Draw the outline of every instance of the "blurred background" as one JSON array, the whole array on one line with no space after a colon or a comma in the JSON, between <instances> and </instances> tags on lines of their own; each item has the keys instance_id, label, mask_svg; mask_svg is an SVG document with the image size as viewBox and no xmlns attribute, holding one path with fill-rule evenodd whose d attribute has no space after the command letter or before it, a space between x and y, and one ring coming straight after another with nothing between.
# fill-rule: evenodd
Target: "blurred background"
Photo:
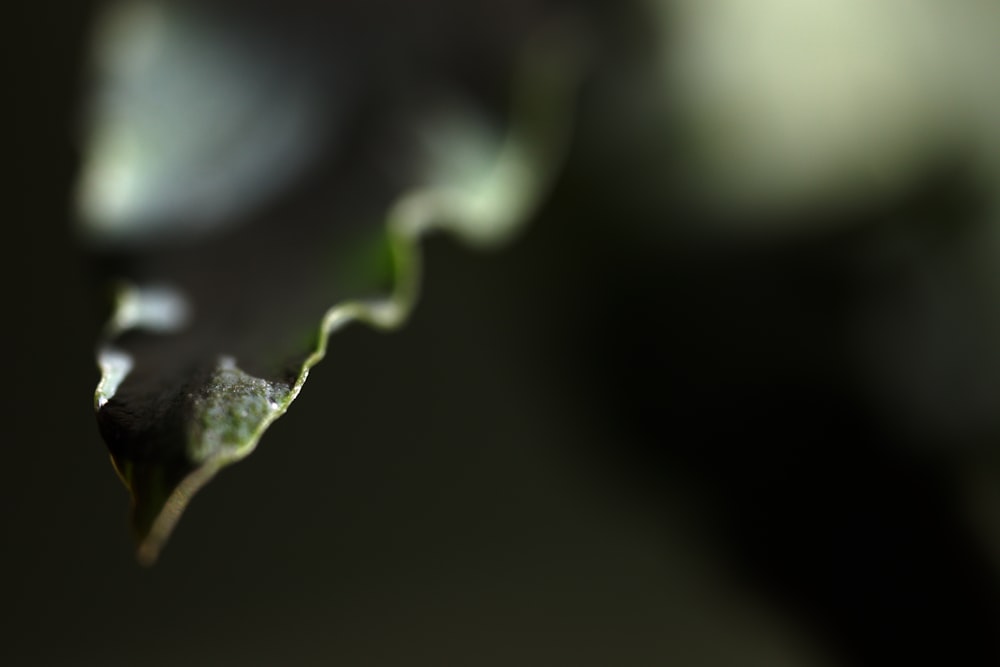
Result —
<instances>
[{"instance_id":1,"label":"blurred background","mask_svg":"<svg viewBox=\"0 0 1000 667\"><path fill-rule=\"evenodd\" d=\"M21 3L6 27L13 179L8 181L4 254L8 369L0 523L0 663L15 665L271 665L882 665L894 660L970 665L1000 662L1000 273L1000 202L996 7L986 2L762 2L566 3L560 10L589 24L597 54L580 96L573 149L549 199L519 240L498 252L474 252L443 236L427 241L423 299L406 328L387 336L359 326L338 333L290 412L268 431L256 453L200 491L156 567L137 566L127 530L127 496L112 470L93 417L94 343L106 314L102 286L74 229L74 186L82 159L78 130L93 2L53 9ZM410 28L386 1L363 24L379 45ZM427 19L430 44L437 25L462 36L464 24ZM309 18L323 6L292 3Z\"/></svg>"}]
</instances>

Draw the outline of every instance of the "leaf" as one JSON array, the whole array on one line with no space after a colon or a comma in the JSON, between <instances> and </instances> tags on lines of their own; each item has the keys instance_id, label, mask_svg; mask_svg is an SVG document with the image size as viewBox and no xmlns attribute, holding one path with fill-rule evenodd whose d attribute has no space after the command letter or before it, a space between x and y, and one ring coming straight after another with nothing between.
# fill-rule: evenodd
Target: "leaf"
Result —
<instances>
[{"instance_id":1,"label":"leaf","mask_svg":"<svg viewBox=\"0 0 1000 667\"><path fill-rule=\"evenodd\" d=\"M139 51L146 61L123 66L109 55L91 113L90 141L81 182L80 211L84 232L109 275L119 283L113 313L97 350L101 377L94 396L98 422L118 474L130 492L140 562L153 563L192 496L222 468L251 454L269 425L288 410L336 330L355 321L390 330L405 322L418 297L421 267L420 238L435 230L447 231L474 246L494 246L510 238L538 207L560 166L568 140L573 95L582 66L580 44L552 30L525 42L507 69L513 84L510 112L498 115L453 79L432 80L388 111L354 100L366 113L349 113L341 99L335 128L318 127L314 111L335 107L314 90L325 78L302 76L291 87L281 74L297 68L278 54L246 56L239 40L194 10L133 3L110 21L113 46L134 59ZM156 102L164 77L174 86L165 112ZM277 75L260 78L245 74L262 62ZM229 129L218 114L236 114L241 127ZM284 138L259 140L277 123ZM325 142L333 133L345 137L331 149ZM194 129L177 124L177 119L196 122ZM323 157L312 143L327 145ZM222 81L226 90L211 94Z\"/></svg>"}]
</instances>

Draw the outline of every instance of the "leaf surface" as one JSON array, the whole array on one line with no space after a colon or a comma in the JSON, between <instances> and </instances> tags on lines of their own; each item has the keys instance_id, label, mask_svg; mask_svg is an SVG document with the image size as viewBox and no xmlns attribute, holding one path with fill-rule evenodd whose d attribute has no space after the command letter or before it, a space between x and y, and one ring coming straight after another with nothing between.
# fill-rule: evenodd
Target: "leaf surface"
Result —
<instances>
[{"instance_id":1,"label":"leaf surface","mask_svg":"<svg viewBox=\"0 0 1000 667\"><path fill-rule=\"evenodd\" d=\"M111 21L127 56L142 52L148 63L123 69L111 63L97 79L81 187L80 221L108 279L119 285L112 313L97 350L101 377L94 397L99 425L116 469L132 496L134 528L141 562L153 563L192 496L222 468L251 454L267 427L289 408L336 330L355 320L388 330L405 322L419 295L422 237L435 230L447 231L474 246L495 246L510 238L537 208L561 164L569 136L572 99L582 65L577 48L550 34L522 42L493 77L506 107L498 109L458 80L432 72L406 93L331 103L314 88L337 78L299 76L291 89L282 74L297 63L246 52L225 30L196 14L173 17L170 5L146 14L130 12ZM175 80L170 112L148 117L149 101L164 77ZM247 121L235 129L220 126L217 107ZM246 79L245 70L262 61L277 75ZM329 127L316 127L316 111L335 108ZM219 102L202 99L219 81L227 81ZM201 53L211 62L207 72L198 68ZM259 139L275 126L280 137ZM251 114L241 108L260 102Z\"/></svg>"}]
</instances>

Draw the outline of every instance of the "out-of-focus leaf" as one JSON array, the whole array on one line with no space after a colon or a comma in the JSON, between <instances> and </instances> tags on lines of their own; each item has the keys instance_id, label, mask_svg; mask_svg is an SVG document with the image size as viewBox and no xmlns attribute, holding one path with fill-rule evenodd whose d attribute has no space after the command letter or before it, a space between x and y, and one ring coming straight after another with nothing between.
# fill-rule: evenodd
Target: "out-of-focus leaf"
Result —
<instances>
[{"instance_id":1,"label":"out-of-focus leaf","mask_svg":"<svg viewBox=\"0 0 1000 667\"><path fill-rule=\"evenodd\" d=\"M548 32L518 41L476 75L503 93L504 109L452 76L428 68L405 89L362 93L357 86L343 85L341 100L315 86L351 80L352 76L329 76L338 63L301 74L300 59L248 48L262 44L190 6L130 3L111 18L111 50L97 79L80 199L84 236L92 241L109 275L120 283L114 308L97 353L102 375L94 398L98 421L116 469L132 495L140 561L154 561L192 495L222 468L249 455L270 423L284 414L301 389L311 368L324 356L330 333L355 320L386 329L400 326L414 306L420 283L420 238L435 229L449 232L476 246L496 245L511 237L539 203L561 163L568 137L573 93L581 67L579 43ZM317 111L331 114L319 124Z\"/></svg>"}]
</instances>

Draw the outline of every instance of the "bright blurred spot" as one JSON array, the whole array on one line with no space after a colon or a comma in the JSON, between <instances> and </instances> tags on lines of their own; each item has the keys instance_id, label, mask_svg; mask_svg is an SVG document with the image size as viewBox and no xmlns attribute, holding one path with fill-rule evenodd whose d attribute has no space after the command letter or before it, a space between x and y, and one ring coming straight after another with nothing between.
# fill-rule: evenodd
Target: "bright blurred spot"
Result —
<instances>
[{"instance_id":1,"label":"bright blurred spot","mask_svg":"<svg viewBox=\"0 0 1000 667\"><path fill-rule=\"evenodd\" d=\"M673 106L677 111L684 162L698 195L713 206L732 211L746 208L779 213L819 202L834 204L848 199L893 193L908 187L930 159L961 145L975 143L984 130L996 136L996 91L1000 89L993 65L1000 61L996 4L974 0L946 4L927 0L837 0L712 0L652 1L651 6L667 27L661 55Z\"/></svg>"},{"instance_id":2,"label":"bright blurred spot","mask_svg":"<svg viewBox=\"0 0 1000 667\"><path fill-rule=\"evenodd\" d=\"M267 42L221 23L189 5L142 1L113 4L96 33L94 78L87 118L83 167L78 192L78 211L88 237L103 243L135 243L203 232L238 219L286 187L316 155L335 120L317 82L291 58Z\"/></svg>"},{"instance_id":3,"label":"bright blurred spot","mask_svg":"<svg viewBox=\"0 0 1000 667\"><path fill-rule=\"evenodd\" d=\"M165 286L149 286L145 287L130 287L122 290L118 296L115 312L111 323L117 333L133 329L139 329L155 333L172 333L182 330L188 323L192 315L190 303L178 290Z\"/></svg>"}]
</instances>

